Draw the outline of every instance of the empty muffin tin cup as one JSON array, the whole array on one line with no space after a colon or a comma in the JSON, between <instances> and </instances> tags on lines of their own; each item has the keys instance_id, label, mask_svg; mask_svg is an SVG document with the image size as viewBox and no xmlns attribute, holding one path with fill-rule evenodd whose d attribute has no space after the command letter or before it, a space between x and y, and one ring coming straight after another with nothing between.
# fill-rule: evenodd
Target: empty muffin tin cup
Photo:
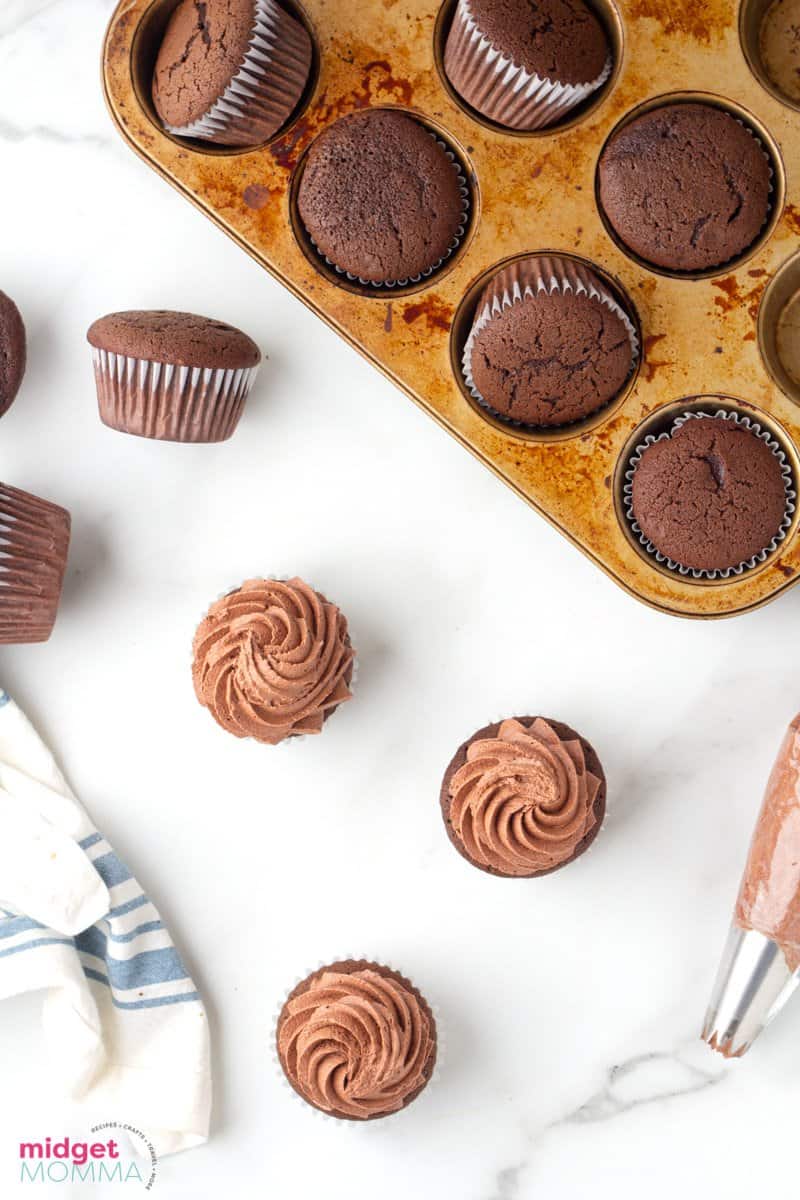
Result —
<instances>
[{"instance_id":1,"label":"empty muffin tin cup","mask_svg":"<svg viewBox=\"0 0 800 1200\"><path fill-rule=\"evenodd\" d=\"M796 110L800 109L800 44L792 34L793 28L800 27L800 0L742 0L739 11L739 35L744 56L751 71L760 84L780 103Z\"/></svg>"},{"instance_id":2,"label":"empty muffin tin cup","mask_svg":"<svg viewBox=\"0 0 800 1200\"><path fill-rule=\"evenodd\" d=\"M800 251L782 264L774 274L763 294L758 311L758 344L765 366L776 384L789 399L800 406Z\"/></svg>"},{"instance_id":3,"label":"empty muffin tin cup","mask_svg":"<svg viewBox=\"0 0 800 1200\"><path fill-rule=\"evenodd\" d=\"M297 977L274 1010L271 1027L271 1056L273 1069L284 1093L297 1105L320 1121L353 1131L366 1126L372 1127L373 1134L381 1128L392 1128L422 1101L440 1081L445 1060L447 1047L446 1028L439 1004L430 1001L427 986L424 993L398 968L382 959L364 955L342 954L319 962ZM414 1098L399 1109L370 1118L343 1118L319 1108L306 1099L290 1082L278 1052L278 1036L280 1020L286 1004L298 987L312 976L343 963L353 962L379 965L399 976L412 986L421 998L431 1017L436 1042L434 1063L427 1081Z\"/></svg>"},{"instance_id":4,"label":"empty muffin tin cup","mask_svg":"<svg viewBox=\"0 0 800 1200\"><path fill-rule=\"evenodd\" d=\"M785 540L793 524L796 510L796 486L794 470L786 451L770 430L751 417L730 408L718 408L712 411L688 410L674 418L668 429L658 434L648 434L635 448L628 458L622 490L622 502L625 520L639 547L661 567L686 578L698 581L718 581L740 576L764 563ZM668 439L689 420L721 418L748 430L767 445L780 464L785 494L785 511L778 530L767 546L748 559L732 567L712 570L689 568L664 555L644 534L635 518L632 497L634 475L645 451L655 444Z\"/></svg>"},{"instance_id":5,"label":"empty muffin tin cup","mask_svg":"<svg viewBox=\"0 0 800 1200\"><path fill-rule=\"evenodd\" d=\"M535 252L510 262L493 271L481 283L478 306L473 315L470 328L459 355L460 376L468 393L481 410L501 426L529 434L554 438L574 435L606 418L610 410L627 391L637 372L641 355L640 335L629 313L595 266L568 255L544 252ZM576 421L546 426L527 424L497 411L486 400L476 385L472 369L472 357L476 339L495 316L542 293L549 295L572 294L598 300L621 320L629 339L631 351L631 366L627 377L615 394L599 408Z\"/></svg>"}]
</instances>

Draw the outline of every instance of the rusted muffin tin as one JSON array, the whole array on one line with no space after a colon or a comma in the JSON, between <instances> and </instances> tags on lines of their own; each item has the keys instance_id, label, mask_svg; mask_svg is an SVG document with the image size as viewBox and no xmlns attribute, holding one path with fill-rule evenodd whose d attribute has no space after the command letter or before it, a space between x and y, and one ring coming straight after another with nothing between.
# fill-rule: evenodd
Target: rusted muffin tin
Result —
<instances>
[{"instance_id":1,"label":"rusted muffin tin","mask_svg":"<svg viewBox=\"0 0 800 1200\"><path fill-rule=\"evenodd\" d=\"M800 114L759 78L758 27L769 0L744 0L738 13L733 0L592 0L615 46L617 62L609 82L560 127L526 135L500 130L467 108L443 78L441 55L455 0L366 0L346 6L325 0L287 0L286 6L305 22L314 39L315 57L308 91L289 126L267 145L243 153L179 140L162 131L149 101L150 78L160 35L178 0L120 0L106 36L103 69L107 102L120 131L137 152L634 597L667 613L694 617L724 617L763 605L799 579L800 559L797 512L785 542L764 564L723 581L685 579L648 557L625 522L621 496L628 453L647 434L664 428L692 396L724 396L757 419L782 445L800 481L800 391L776 360L775 333L780 308L800 287ZM458 363L481 286L501 262L535 251L565 252L590 261L627 298L640 326L644 355L636 375L613 405L580 426L539 434L513 429L485 413L466 391ZM658 99L708 98L746 120L773 157L775 205L771 221L744 260L696 279L671 276L638 262L615 242L599 214L595 193L596 163L606 139L618 124ZM464 163L472 190L471 223L457 252L430 279L388 292L351 283L326 266L304 236L294 203L305 153L319 132L342 115L369 105L407 108L443 139Z\"/></svg>"}]
</instances>

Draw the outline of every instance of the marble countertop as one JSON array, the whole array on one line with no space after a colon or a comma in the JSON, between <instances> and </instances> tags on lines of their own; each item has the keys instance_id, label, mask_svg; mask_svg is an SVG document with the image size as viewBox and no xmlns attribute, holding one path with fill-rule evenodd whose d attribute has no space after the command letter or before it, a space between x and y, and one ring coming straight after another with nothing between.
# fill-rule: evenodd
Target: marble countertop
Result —
<instances>
[{"instance_id":1,"label":"marble countertop","mask_svg":"<svg viewBox=\"0 0 800 1200\"><path fill-rule=\"evenodd\" d=\"M94 818L160 906L207 998L214 1041L215 1110L209 1145L161 1163L157 1193L171 1197L261 1194L295 1200L408 1200L507 1200L713 1196L746 1197L786 1185L785 1157L774 1149L794 1142L800 1066L800 1002L789 1008L744 1060L728 1067L697 1039L763 785L785 725L800 705L800 590L734 621L689 623L657 614L629 599L128 151L111 126L101 99L96 59L113 0L2 0L0 7L1 287L16 299L29 325L29 368L23 391L0 427L1 478L62 503L73 512L74 538L61 616L48 645L0 649L0 680L39 725ZM251 574L298 572L332 595L351 618L361 664L356 698L319 737L275 751L226 736L194 701L189 670L190 637L209 600ZM397 1121L344 1129L293 1103L276 1077L269 1046L274 1011L293 980L322 959L353 953L383 959L403 969L441 1010L447 1055L436 1085ZM454 747L478 726L504 715L540 712L570 721L599 749L609 780L609 817L591 854L543 881L500 881L472 869L453 851L440 824L438 782ZM163 446L115 434L98 422L85 330L96 316L121 307L164 307L206 310L245 328L270 355L237 436L220 447ZM69 1129L71 1108L49 1085L36 996L0 1006L0 1195L16 1194L15 1143L33 1131Z\"/></svg>"}]
</instances>

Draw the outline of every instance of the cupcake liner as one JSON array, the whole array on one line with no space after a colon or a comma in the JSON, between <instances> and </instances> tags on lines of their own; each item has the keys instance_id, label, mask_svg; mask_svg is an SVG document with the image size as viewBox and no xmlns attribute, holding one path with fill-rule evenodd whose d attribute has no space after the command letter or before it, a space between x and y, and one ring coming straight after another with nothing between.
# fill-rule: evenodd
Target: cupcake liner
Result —
<instances>
[{"instance_id":1,"label":"cupcake liner","mask_svg":"<svg viewBox=\"0 0 800 1200\"><path fill-rule=\"evenodd\" d=\"M727 579L763 563L778 547L785 538L791 525L797 498L791 467L781 446L759 423L733 410L719 408L714 412L686 412L676 419L668 430L657 436L649 435L636 448L630 458L623 488L623 504L627 521L645 550L660 564L681 576L696 579ZM690 419L722 418L743 427L765 442L780 463L786 498L786 508L779 530L767 546L757 554L733 567L713 570L688 568L664 555L644 534L634 517L632 497L633 477L644 452L655 443L666 440Z\"/></svg>"},{"instance_id":2,"label":"cupcake liner","mask_svg":"<svg viewBox=\"0 0 800 1200\"><path fill-rule=\"evenodd\" d=\"M610 76L613 62L609 55L600 75L593 81L576 85L564 83L529 72L501 53L479 27L471 11L468 0L459 0L445 48L444 64L446 76L459 94L483 115L508 128L524 131L535 131L552 125L603 85Z\"/></svg>"},{"instance_id":3,"label":"cupcake liner","mask_svg":"<svg viewBox=\"0 0 800 1200\"><path fill-rule=\"evenodd\" d=\"M326 1123L354 1130L365 1127L384 1127L388 1121L393 1126L420 1102L439 1082L446 1057L446 1036L439 1005L431 1001L428 991L418 987L417 983L395 965L381 958L365 954L341 954L323 960L296 977L273 1011L270 1048L273 1067L283 1091L307 1113ZM336 962L363 961L374 963L396 973L412 984L420 993L432 1014L436 1039L436 1057L430 1077L421 1092L410 1102L400 1109L372 1119L351 1119L339 1117L318 1108L306 1100L292 1086L283 1068L278 1051L278 1025L284 1007L295 988L310 976Z\"/></svg>"},{"instance_id":4,"label":"cupcake liner","mask_svg":"<svg viewBox=\"0 0 800 1200\"><path fill-rule=\"evenodd\" d=\"M472 354L476 338L494 317L507 308L543 292L550 294L571 292L598 300L623 321L630 341L632 361L628 380L635 370L640 356L640 346L637 332L628 314L592 271L581 263L558 255L536 255L510 264L496 274L482 296L462 353L462 371L470 394L492 416L511 426L524 429L539 428L514 419L493 409L478 390L472 374ZM547 429L563 429L587 419L581 417L579 422L569 422L559 426L548 426ZM613 396L604 407L614 402ZM599 408L591 417L604 410Z\"/></svg>"},{"instance_id":5,"label":"cupcake liner","mask_svg":"<svg viewBox=\"0 0 800 1200\"><path fill-rule=\"evenodd\" d=\"M454 152L430 130L426 130L444 151L457 174L462 205L462 218L458 228L446 252L430 267L420 274L401 279L386 281L378 281L366 279L345 270L324 254L306 228L306 236L320 258L337 273L351 282L355 282L367 287L392 289L418 283L432 275L451 257L463 240L469 219L470 209L470 191L460 162Z\"/></svg>"},{"instance_id":6,"label":"cupcake liner","mask_svg":"<svg viewBox=\"0 0 800 1200\"><path fill-rule=\"evenodd\" d=\"M353 653L352 674L348 686L352 698L355 698L360 668L357 646L357 639L354 639L352 625L349 615L344 612ZM195 631L208 614L214 603L222 600L238 590L246 580L242 580L219 593L203 612L195 627ZM320 736L302 733L291 735L275 745L269 745L270 750L280 752L283 748L303 742L310 736ZM259 577L275 582L288 583L294 576L270 573ZM304 580L311 588L331 603L329 595L324 589L320 589L312 582ZM267 746L252 735L235 739L242 742L251 742L261 746ZM323 731L328 722L338 710L351 701L344 701L330 712L323 725ZM190 650L190 676L194 665L194 655ZM220 732L229 733L224 728L220 727Z\"/></svg>"},{"instance_id":7,"label":"cupcake liner","mask_svg":"<svg viewBox=\"0 0 800 1200\"><path fill-rule=\"evenodd\" d=\"M187 367L137 358L93 348L93 360L101 420L108 426L122 432L153 439L190 443L211 443L224 441L234 433L260 365L238 369Z\"/></svg>"},{"instance_id":8,"label":"cupcake liner","mask_svg":"<svg viewBox=\"0 0 800 1200\"><path fill-rule=\"evenodd\" d=\"M44 642L49 638L57 615L67 558L70 535L70 515L66 510L41 498L0 483L0 644Z\"/></svg>"},{"instance_id":9,"label":"cupcake liner","mask_svg":"<svg viewBox=\"0 0 800 1200\"><path fill-rule=\"evenodd\" d=\"M223 93L201 117L184 126L164 125L168 132L183 137L196 138L230 146L252 146L269 139L284 125L296 107L308 82L312 53L310 38L304 26L286 12L273 0L255 0L254 27L244 59Z\"/></svg>"}]
</instances>

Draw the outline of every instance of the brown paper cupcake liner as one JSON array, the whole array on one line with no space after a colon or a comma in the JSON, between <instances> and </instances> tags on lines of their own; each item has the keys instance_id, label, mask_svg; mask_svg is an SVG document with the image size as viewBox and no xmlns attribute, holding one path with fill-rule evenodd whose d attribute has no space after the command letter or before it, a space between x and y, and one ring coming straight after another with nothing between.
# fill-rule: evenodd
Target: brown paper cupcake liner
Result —
<instances>
[{"instance_id":1,"label":"brown paper cupcake liner","mask_svg":"<svg viewBox=\"0 0 800 1200\"><path fill-rule=\"evenodd\" d=\"M258 365L246 368L207 368L180 366L127 356L95 348L93 358L100 415L106 425L119 431L152 439L191 443L215 443L228 439L236 429L246 401L258 371Z\"/></svg>"},{"instance_id":2,"label":"brown paper cupcake liner","mask_svg":"<svg viewBox=\"0 0 800 1200\"><path fill-rule=\"evenodd\" d=\"M321 251L306 229L306 235L319 257L338 274L352 282L358 283L366 287L391 289L417 283L429 277L447 261L457 249L463 239L469 219L470 207L470 191L460 163L453 151L439 138L428 130L431 136L444 151L457 174L462 205L462 218L453 240L444 255L422 273L401 279L386 281L369 280L356 275L342 268Z\"/></svg>"},{"instance_id":3,"label":"brown paper cupcake liner","mask_svg":"<svg viewBox=\"0 0 800 1200\"><path fill-rule=\"evenodd\" d=\"M296 988L308 978L333 964L345 962L366 962L381 966L400 976L415 987L417 986L403 971L383 959L364 954L340 954L318 962L295 979L273 1011L271 1026L271 1056L273 1068L284 1093L305 1112L324 1122L353 1131L369 1126L373 1136L376 1129L386 1128L387 1120L392 1127L420 1102L440 1081L446 1058L447 1044L446 1027L443 1022L439 1005L430 1001L429 991L418 989L432 1015L436 1042L436 1056L430 1076L421 1091L408 1103L400 1109L372 1119L345 1119L318 1108L303 1098L290 1083L282 1065L278 1051L278 1025L285 1005Z\"/></svg>"},{"instance_id":4,"label":"brown paper cupcake liner","mask_svg":"<svg viewBox=\"0 0 800 1200\"><path fill-rule=\"evenodd\" d=\"M349 615L345 614L350 642L350 647L353 653L351 677L347 685L351 694L351 698L355 698L360 670L360 665L356 646L358 640L353 638L352 627ZM206 617L214 603L224 599L240 589L244 581L240 581L217 594L214 601L206 607L195 628L199 626ZM282 748L295 745L304 741L311 735L304 733L291 735L275 745L270 745L269 750L280 752ZM286 574L270 573L259 577L271 581L286 583L293 577ZM323 589L318 589L314 583L305 580L309 587L329 600L328 592ZM324 724L326 725L339 709L350 701L344 701L329 712ZM267 746L252 736L246 736L235 740ZM189 666L191 675L194 663L194 654L190 652ZM225 733L229 732L220 727L220 732Z\"/></svg>"},{"instance_id":5,"label":"brown paper cupcake liner","mask_svg":"<svg viewBox=\"0 0 800 1200\"><path fill-rule=\"evenodd\" d=\"M763 563L779 546L786 537L796 509L796 487L791 467L781 446L759 423L734 410L720 408L713 412L686 412L676 419L668 430L657 436L649 435L636 448L630 458L623 488L623 505L627 521L643 548L659 563L683 577L695 579L725 579L736 576ZM750 431L767 445L780 463L786 499L786 507L779 530L767 546L757 554L733 567L711 570L688 568L666 556L646 537L635 519L632 499L633 477L644 452L655 443L668 439L690 419L721 418L732 422Z\"/></svg>"},{"instance_id":6,"label":"brown paper cupcake liner","mask_svg":"<svg viewBox=\"0 0 800 1200\"><path fill-rule=\"evenodd\" d=\"M472 355L476 338L493 318L505 309L543 292L550 294L571 292L598 300L620 318L628 334L631 347L631 365L628 380L636 369L640 353L639 336L628 314L590 269L574 260L556 255L534 255L529 258L512 263L498 272L483 296L462 352L462 372L470 394L493 417L515 428L528 429L537 428L498 412L489 405L475 384L472 372ZM568 428L570 424L582 423L585 418L549 428ZM613 403L616 397L611 397L604 408Z\"/></svg>"},{"instance_id":7,"label":"brown paper cupcake liner","mask_svg":"<svg viewBox=\"0 0 800 1200\"><path fill-rule=\"evenodd\" d=\"M444 65L447 78L462 97L482 114L506 127L522 131L532 131L551 126L604 84L610 75L613 63L609 56L600 75L590 82L574 85L547 78L529 72L499 51L477 24L467 0L459 0L445 48Z\"/></svg>"},{"instance_id":8,"label":"brown paper cupcake liner","mask_svg":"<svg viewBox=\"0 0 800 1200\"><path fill-rule=\"evenodd\" d=\"M0 484L0 644L44 642L49 638L57 615L68 554L71 521L69 513L59 506L4 484Z\"/></svg>"},{"instance_id":9,"label":"brown paper cupcake liner","mask_svg":"<svg viewBox=\"0 0 800 1200\"><path fill-rule=\"evenodd\" d=\"M269 139L284 125L298 104L309 78L312 54L311 41L303 25L287 13L273 0L255 0L254 28L244 60L223 93L203 115L193 122L184 126L164 125L168 132L182 137L195 138L232 146L251 146Z\"/></svg>"}]
</instances>

